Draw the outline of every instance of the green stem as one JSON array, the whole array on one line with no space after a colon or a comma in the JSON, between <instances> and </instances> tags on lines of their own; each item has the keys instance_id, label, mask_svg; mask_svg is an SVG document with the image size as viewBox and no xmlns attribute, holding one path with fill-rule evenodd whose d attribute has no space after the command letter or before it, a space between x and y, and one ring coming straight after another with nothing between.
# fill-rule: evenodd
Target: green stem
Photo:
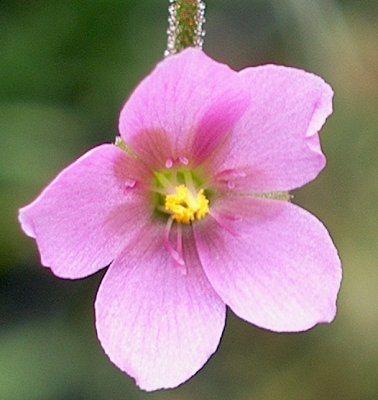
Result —
<instances>
[{"instance_id":1,"label":"green stem","mask_svg":"<svg viewBox=\"0 0 378 400\"><path fill-rule=\"evenodd\" d=\"M170 0L169 13L169 27L167 31L168 35L167 48L165 52L166 57L177 53L188 47L193 47L202 48L205 32L203 29L203 25L205 22L205 2L202 0Z\"/></svg>"}]
</instances>

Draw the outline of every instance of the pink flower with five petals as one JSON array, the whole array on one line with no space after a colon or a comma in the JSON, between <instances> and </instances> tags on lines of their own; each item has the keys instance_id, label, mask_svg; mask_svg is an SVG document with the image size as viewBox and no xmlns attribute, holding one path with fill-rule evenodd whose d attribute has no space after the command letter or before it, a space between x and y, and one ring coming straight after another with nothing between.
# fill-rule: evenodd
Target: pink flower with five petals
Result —
<instances>
[{"instance_id":1,"label":"pink flower with five petals","mask_svg":"<svg viewBox=\"0 0 378 400\"><path fill-rule=\"evenodd\" d=\"M200 50L188 49L179 54L165 59L137 88L125 105L120 116L121 143L97 146L61 172L34 202L20 210L19 219L26 234L36 239L43 265L49 267L56 276L72 279L83 278L110 264L98 292L95 305L97 334L104 349L114 364L136 379L137 385L146 390L175 387L195 374L216 350L224 328L227 305L238 316L260 327L277 332L304 331L317 324L332 321L336 311L336 300L341 278L341 268L337 252L325 227L311 214L288 201L288 191L299 187L314 179L325 166L325 158L320 147L318 132L332 111L332 90L321 78L297 69L272 65L249 68L237 72L211 59Z\"/></svg>"}]
</instances>

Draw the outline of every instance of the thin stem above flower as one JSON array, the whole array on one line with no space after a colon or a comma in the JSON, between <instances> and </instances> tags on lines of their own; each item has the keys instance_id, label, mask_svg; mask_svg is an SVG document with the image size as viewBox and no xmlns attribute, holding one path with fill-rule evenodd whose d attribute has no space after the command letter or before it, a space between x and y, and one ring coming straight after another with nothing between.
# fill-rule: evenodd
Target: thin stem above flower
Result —
<instances>
[{"instance_id":1,"label":"thin stem above flower","mask_svg":"<svg viewBox=\"0 0 378 400\"><path fill-rule=\"evenodd\" d=\"M167 32L168 36L167 43L167 48L164 54L167 56L175 54L183 50L188 47L194 47L202 49L204 40L205 32L203 28L205 21L205 10L206 6L204 1L200 0L170 0L169 13L169 26Z\"/></svg>"}]
</instances>

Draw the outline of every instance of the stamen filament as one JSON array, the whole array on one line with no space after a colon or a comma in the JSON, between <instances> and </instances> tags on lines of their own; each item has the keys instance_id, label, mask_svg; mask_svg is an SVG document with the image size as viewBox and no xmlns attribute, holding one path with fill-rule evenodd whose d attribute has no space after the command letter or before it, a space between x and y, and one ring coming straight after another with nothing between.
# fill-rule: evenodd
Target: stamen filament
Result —
<instances>
[{"instance_id":1,"label":"stamen filament","mask_svg":"<svg viewBox=\"0 0 378 400\"><path fill-rule=\"evenodd\" d=\"M154 174L157 179L158 182L162 185L164 189L171 191L174 191L175 187L175 185L170 182L164 175L164 174L157 172L154 173Z\"/></svg>"},{"instance_id":2,"label":"stamen filament","mask_svg":"<svg viewBox=\"0 0 378 400\"><path fill-rule=\"evenodd\" d=\"M177 249L178 253L182 255L182 226L181 224L177 224Z\"/></svg>"},{"instance_id":3,"label":"stamen filament","mask_svg":"<svg viewBox=\"0 0 378 400\"><path fill-rule=\"evenodd\" d=\"M190 172L188 171L184 171L183 174L185 183L188 188L192 193L196 193L196 191L192 176Z\"/></svg>"},{"instance_id":4,"label":"stamen filament","mask_svg":"<svg viewBox=\"0 0 378 400\"><path fill-rule=\"evenodd\" d=\"M178 228L177 233L177 249L174 249L171 243L170 239L170 235L174 219L170 217L165 228L164 245L165 248L179 268L181 272L185 275L187 273L184 260L182 254L182 233L180 228Z\"/></svg>"}]
</instances>

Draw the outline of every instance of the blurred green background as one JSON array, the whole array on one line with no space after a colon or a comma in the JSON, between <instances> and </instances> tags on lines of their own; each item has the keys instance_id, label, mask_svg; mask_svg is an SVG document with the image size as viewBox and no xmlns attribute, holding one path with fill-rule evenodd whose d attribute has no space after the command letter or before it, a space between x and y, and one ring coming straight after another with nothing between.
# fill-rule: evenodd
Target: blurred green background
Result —
<instances>
[{"instance_id":1,"label":"blurred green background","mask_svg":"<svg viewBox=\"0 0 378 400\"><path fill-rule=\"evenodd\" d=\"M139 391L130 379L109 362L97 341L94 327L93 302L103 272L82 281L59 280L40 265L35 243L22 234L17 222L17 209L31 201L60 170L92 146L115 139L119 110L132 90L162 57L166 44L167 0L141 0L0 0L0 198L1 202L0 281L0 400L121 400L146 399L325 400L332 399L353 400L378 399L378 107L378 2L374 0L208 0L206 48L208 54L236 68L266 63L293 65L319 74L332 84L336 92L334 114L323 131L323 147L328 159L328 167L315 182L295 193L295 202L310 210L326 223L339 249L344 267L344 278L339 300L338 316L333 324L320 326L304 334L276 334L258 329L239 320L229 312L227 326L219 351L198 375L176 390L149 394Z\"/></svg>"}]
</instances>

